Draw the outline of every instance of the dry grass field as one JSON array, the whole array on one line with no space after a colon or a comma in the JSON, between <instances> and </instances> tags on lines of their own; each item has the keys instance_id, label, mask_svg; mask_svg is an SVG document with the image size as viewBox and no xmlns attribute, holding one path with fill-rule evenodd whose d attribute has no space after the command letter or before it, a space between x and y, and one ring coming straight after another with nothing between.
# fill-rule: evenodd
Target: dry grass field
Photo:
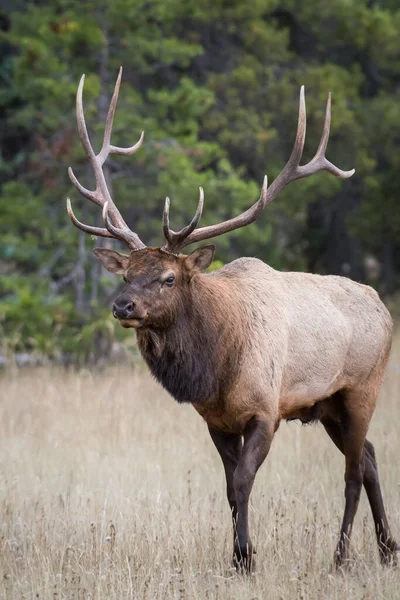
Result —
<instances>
[{"instance_id":1,"label":"dry grass field","mask_svg":"<svg viewBox=\"0 0 400 600\"><path fill-rule=\"evenodd\" d=\"M100 373L34 369L4 373L0 377L0 504L1 510L0 597L6 599L225 599L356 599L371 600L400 598L400 568L384 568L379 564L371 515L363 492L352 540L352 565L346 573L330 572L344 503L343 459L320 425L304 427L294 423L280 425L269 456L258 475L252 496L251 523L257 554L257 573L246 580L230 570L231 532L222 465L202 420L190 406L179 406L143 371L109 369ZM400 538L400 344L392 351L392 358L369 436L376 448L384 494L393 533Z\"/></svg>"}]
</instances>

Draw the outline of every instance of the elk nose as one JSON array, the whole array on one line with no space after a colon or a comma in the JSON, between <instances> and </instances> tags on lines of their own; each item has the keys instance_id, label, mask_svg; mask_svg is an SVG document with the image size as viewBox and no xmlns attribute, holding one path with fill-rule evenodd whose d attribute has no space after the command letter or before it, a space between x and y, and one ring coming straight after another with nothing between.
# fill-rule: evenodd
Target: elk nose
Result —
<instances>
[{"instance_id":1,"label":"elk nose","mask_svg":"<svg viewBox=\"0 0 400 600\"><path fill-rule=\"evenodd\" d=\"M132 301L128 299L120 298L115 301L113 307L113 317L120 319L130 319L133 314L135 305Z\"/></svg>"}]
</instances>

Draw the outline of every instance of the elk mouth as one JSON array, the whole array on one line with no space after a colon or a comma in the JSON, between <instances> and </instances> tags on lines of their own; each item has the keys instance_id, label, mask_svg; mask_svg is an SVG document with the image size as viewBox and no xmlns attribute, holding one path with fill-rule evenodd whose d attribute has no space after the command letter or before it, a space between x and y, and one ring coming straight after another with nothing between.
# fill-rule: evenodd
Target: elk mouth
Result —
<instances>
[{"instance_id":1,"label":"elk mouth","mask_svg":"<svg viewBox=\"0 0 400 600\"><path fill-rule=\"evenodd\" d=\"M130 318L128 319L119 319L119 321L120 325L124 328L134 328L136 329L141 327L144 325L145 319L143 318Z\"/></svg>"},{"instance_id":2,"label":"elk mouth","mask_svg":"<svg viewBox=\"0 0 400 600\"><path fill-rule=\"evenodd\" d=\"M132 301L126 302L126 299L120 298L114 303L112 313L115 319L117 319L122 327L127 328L139 328L144 325L147 315L147 310L137 307Z\"/></svg>"}]
</instances>

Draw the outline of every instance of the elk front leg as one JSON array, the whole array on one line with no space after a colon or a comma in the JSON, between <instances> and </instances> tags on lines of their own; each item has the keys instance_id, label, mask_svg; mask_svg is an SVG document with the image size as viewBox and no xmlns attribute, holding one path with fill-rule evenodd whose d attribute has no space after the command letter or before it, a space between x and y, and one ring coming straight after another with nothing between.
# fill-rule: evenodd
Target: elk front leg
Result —
<instances>
[{"instance_id":1,"label":"elk front leg","mask_svg":"<svg viewBox=\"0 0 400 600\"><path fill-rule=\"evenodd\" d=\"M233 541L235 544L236 534L236 523L237 507L234 486L234 474L240 459L243 445L242 440L242 436L239 434L231 434L219 431L209 426L209 433L221 457L224 466L227 488L227 496L231 511L233 526Z\"/></svg>"},{"instance_id":2,"label":"elk front leg","mask_svg":"<svg viewBox=\"0 0 400 600\"><path fill-rule=\"evenodd\" d=\"M239 462L234 473L233 482L235 494L237 510L236 521L236 534L233 560L237 570L252 573L253 549L249 534L248 517L248 504L256 473L266 457L270 448L275 429L274 424L263 420L257 417L253 417L247 425L244 431L244 442Z\"/></svg>"}]
</instances>

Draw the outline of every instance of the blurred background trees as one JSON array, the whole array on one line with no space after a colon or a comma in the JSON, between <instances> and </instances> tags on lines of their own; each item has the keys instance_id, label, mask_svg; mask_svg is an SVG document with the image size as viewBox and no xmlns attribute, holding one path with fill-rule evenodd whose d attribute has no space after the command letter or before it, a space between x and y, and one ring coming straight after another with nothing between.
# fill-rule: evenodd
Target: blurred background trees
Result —
<instances>
[{"instance_id":1,"label":"blurred background trees","mask_svg":"<svg viewBox=\"0 0 400 600\"><path fill-rule=\"evenodd\" d=\"M345 183L325 173L289 186L256 224L217 240L217 261L225 262L243 255L257 256L277 268L340 274L375 285L382 294L393 295L400 286L400 213L397 193L400 162L400 51L400 11L395 0L302 0L255 0L251 3L237 0L42 0L2 2L0 12L0 328L5 348L84 360L106 354L117 332L108 307L119 282L105 274L92 256L91 249L102 242L77 231L66 216L65 199L69 195L78 216L85 222L100 223L99 211L79 197L66 175L70 164L80 180L89 186L93 183L75 127L75 95L80 76L86 72L84 99L93 144L99 146L109 101L120 64L125 68L114 128L114 144L131 146L145 129L145 145L133 158L113 157L108 168L114 196L126 220L148 245L162 245L161 216L165 195L171 196L171 227L178 228L192 217L197 201L199 184L205 188L204 225L231 217L256 201L265 172L271 182L286 162L294 140L300 84L307 86L308 129L305 159L312 157L320 136L328 90L333 93L332 126L328 157L342 169L356 168L356 175Z\"/></svg>"}]
</instances>

